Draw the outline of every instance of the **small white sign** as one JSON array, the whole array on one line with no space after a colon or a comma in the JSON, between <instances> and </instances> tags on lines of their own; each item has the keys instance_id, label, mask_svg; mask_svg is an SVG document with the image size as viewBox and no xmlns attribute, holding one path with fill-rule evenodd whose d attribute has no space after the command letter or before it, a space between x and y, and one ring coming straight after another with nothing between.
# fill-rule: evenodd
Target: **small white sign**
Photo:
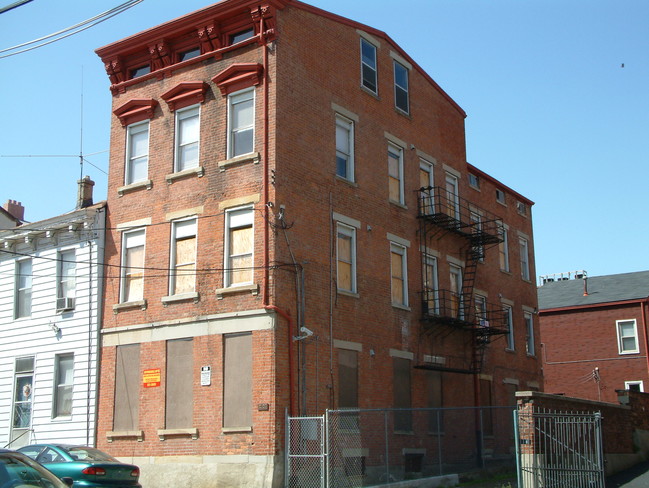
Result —
<instances>
[{"instance_id":1,"label":"small white sign","mask_svg":"<svg viewBox=\"0 0 649 488\"><path fill-rule=\"evenodd\" d=\"M201 386L210 386L211 384L211 366L202 366L201 369Z\"/></svg>"}]
</instances>

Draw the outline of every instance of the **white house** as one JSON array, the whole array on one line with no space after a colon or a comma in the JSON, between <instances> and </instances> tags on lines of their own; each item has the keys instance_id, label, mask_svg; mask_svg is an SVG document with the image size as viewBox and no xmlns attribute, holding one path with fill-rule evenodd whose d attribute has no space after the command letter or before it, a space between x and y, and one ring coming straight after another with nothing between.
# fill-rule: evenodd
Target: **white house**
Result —
<instances>
[{"instance_id":1,"label":"white house","mask_svg":"<svg viewBox=\"0 0 649 488\"><path fill-rule=\"evenodd\" d=\"M76 210L45 220L0 230L0 447L16 448L29 443L55 441L95 445L95 429L98 336L104 246L106 203L92 204L92 181L87 177L80 180Z\"/></svg>"}]
</instances>

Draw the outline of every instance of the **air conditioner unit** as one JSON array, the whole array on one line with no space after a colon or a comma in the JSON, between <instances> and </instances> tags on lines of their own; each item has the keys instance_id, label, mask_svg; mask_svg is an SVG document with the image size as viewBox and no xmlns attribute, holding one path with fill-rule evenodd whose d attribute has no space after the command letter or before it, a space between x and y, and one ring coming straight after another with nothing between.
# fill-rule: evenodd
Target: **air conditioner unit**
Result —
<instances>
[{"instance_id":1,"label":"air conditioner unit","mask_svg":"<svg viewBox=\"0 0 649 488\"><path fill-rule=\"evenodd\" d=\"M73 310L75 307L75 299L70 297L60 297L58 298L57 299L57 303L56 308L57 312Z\"/></svg>"}]
</instances>

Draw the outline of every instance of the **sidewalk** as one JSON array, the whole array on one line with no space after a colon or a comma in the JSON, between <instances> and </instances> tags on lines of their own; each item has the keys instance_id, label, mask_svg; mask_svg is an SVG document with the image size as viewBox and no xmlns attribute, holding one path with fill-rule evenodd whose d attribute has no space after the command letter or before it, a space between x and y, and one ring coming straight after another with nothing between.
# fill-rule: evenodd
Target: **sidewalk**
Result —
<instances>
[{"instance_id":1,"label":"sidewalk","mask_svg":"<svg viewBox=\"0 0 649 488\"><path fill-rule=\"evenodd\" d=\"M644 462L622 472L612 476L606 479L606 488L645 488L649 487L649 462Z\"/></svg>"}]
</instances>

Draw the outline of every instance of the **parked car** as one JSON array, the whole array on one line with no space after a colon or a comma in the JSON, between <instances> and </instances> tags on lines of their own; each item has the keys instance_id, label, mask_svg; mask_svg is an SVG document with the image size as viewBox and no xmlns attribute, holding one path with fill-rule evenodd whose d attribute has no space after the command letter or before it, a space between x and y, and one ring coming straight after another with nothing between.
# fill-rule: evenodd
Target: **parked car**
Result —
<instances>
[{"instance_id":1,"label":"parked car","mask_svg":"<svg viewBox=\"0 0 649 488\"><path fill-rule=\"evenodd\" d=\"M35 444L23 447L18 450L44 466L59 477L68 477L74 480L74 488L80 487L87 488L142 488L138 481L140 473L139 469L136 465L122 463L111 456L95 448L76 445L54 444Z\"/></svg>"},{"instance_id":2,"label":"parked car","mask_svg":"<svg viewBox=\"0 0 649 488\"><path fill-rule=\"evenodd\" d=\"M69 478L60 479L45 468L24 454L15 451L0 449L0 488L26 488L30 487L49 488L67 488L73 486L73 480Z\"/></svg>"}]
</instances>

